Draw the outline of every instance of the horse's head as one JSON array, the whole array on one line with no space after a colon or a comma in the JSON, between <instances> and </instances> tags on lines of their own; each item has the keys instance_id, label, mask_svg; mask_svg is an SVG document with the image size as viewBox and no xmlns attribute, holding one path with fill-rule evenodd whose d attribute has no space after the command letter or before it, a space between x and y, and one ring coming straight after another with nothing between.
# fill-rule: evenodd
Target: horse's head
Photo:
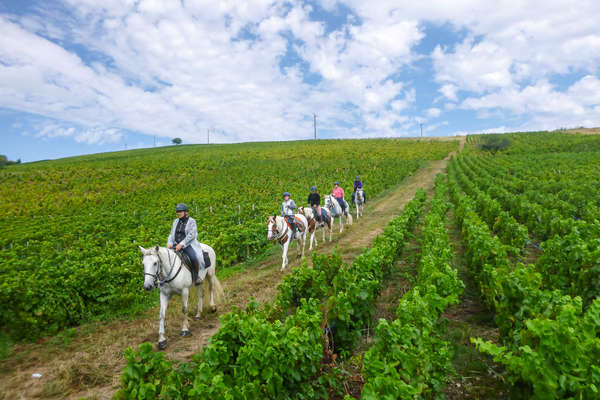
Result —
<instances>
[{"instance_id":1,"label":"horse's head","mask_svg":"<svg viewBox=\"0 0 600 400\"><path fill-rule=\"evenodd\" d=\"M149 249L145 249L139 245L139 247L143 255L142 261L144 268L144 273L145 277L143 286L145 290L149 290L153 289L156 285L159 278L160 260L158 254L159 248L158 244L156 247Z\"/></svg>"},{"instance_id":2,"label":"horse's head","mask_svg":"<svg viewBox=\"0 0 600 400\"><path fill-rule=\"evenodd\" d=\"M267 219L267 224L268 240L274 240L277 235L277 225L275 220L276 216L268 216Z\"/></svg>"},{"instance_id":3,"label":"horse's head","mask_svg":"<svg viewBox=\"0 0 600 400\"><path fill-rule=\"evenodd\" d=\"M332 208L333 204L332 199L330 195L326 195L325 198L324 203L324 207L328 208L328 209Z\"/></svg>"}]
</instances>

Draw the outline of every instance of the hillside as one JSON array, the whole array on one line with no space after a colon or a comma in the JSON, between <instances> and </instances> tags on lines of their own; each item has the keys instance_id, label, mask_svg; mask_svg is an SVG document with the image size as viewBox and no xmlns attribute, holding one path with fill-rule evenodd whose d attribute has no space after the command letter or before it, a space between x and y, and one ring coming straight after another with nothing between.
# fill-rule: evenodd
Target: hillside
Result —
<instances>
[{"instance_id":1,"label":"hillside","mask_svg":"<svg viewBox=\"0 0 600 400\"><path fill-rule=\"evenodd\" d=\"M303 204L312 184L327 193L336 179L349 192L354 175L360 175L369 194L373 196L396 185L430 160L439 159L458 147L456 141L378 140L352 140L168 147L84 156L8 167L0 171L0 228L4 233L0 240L0 302L8 311L0 317L3 334L15 340L38 338L84 322L126 315L147 308L157 297L139 291L141 269L137 245L149 246L165 243L174 215L174 205L179 202L189 203L193 217L197 219L200 239L216 249L220 269L263 255L269 245L266 239L264 216L278 212L278 203L283 190L291 191L298 204Z\"/></svg>"}]
</instances>

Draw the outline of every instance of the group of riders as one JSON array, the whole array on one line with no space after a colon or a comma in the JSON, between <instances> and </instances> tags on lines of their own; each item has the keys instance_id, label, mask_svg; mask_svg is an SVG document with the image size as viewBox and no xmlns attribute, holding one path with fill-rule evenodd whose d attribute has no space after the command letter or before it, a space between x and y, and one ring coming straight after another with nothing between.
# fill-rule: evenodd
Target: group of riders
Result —
<instances>
[{"instance_id":1,"label":"group of riders","mask_svg":"<svg viewBox=\"0 0 600 400\"><path fill-rule=\"evenodd\" d=\"M283 200L281 208L281 214L287 221L295 234L297 227L295 220L295 215L296 205L289 192L283 192ZM316 221L322 226L324 225L324 215L321 208L321 197L317 190L316 186L311 186L311 192L308 197L308 203L311 207ZM343 188L340 186L338 181L335 181L331 195L336 199L340 206L343 214L347 213L349 210L349 206L345 199L345 194ZM352 203L356 202L355 201L357 189L363 189L363 184L359 176L356 176L353 184L354 188L352 195ZM363 191L363 202L366 202L366 198Z\"/></svg>"},{"instance_id":2,"label":"group of riders","mask_svg":"<svg viewBox=\"0 0 600 400\"><path fill-rule=\"evenodd\" d=\"M197 239L197 225L195 220L189 216L189 207L185 204L181 203L176 206L177 218L173 221L172 228L167 243L167 247L182 255L184 254L188 257L190 262L197 273L195 284L198 285L202 283L200 272L205 266L205 258L200 243ZM281 210L281 215L285 218L295 234L297 227L294 216L295 216L296 205L289 192L284 192ZM321 207L321 197L315 186L311 186L311 192L308 197L308 203L311 207L316 220L322 227L324 223ZM348 204L345 200L344 190L340 187L339 182L335 181L331 194L339 203L343 213L347 213ZM363 183L357 175L354 181L354 191L352 194L352 202L354 203L357 190L363 188ZM366 202L366 197L363 197L363 202Z\"/></svg>"}]
</instances>

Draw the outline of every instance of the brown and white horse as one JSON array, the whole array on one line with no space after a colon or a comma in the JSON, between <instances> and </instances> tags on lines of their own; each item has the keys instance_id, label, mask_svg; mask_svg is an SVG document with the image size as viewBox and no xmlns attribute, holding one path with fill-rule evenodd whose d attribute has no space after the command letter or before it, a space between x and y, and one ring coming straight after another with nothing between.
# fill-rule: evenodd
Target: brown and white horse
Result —
<instances>
[{"instance_id":1,"label":"brown and white horse","mask_svg":"<svg viewBox=\"0 0 600 400\"><path fill-rule=\"evenodd\" d=\"M314 211L311 207L299 207L297 210L307 218L309 228L309 232L311 235L309 249L309 251L313 249L313 239L316 248L318 245L318 241L315 235L317 230L321 229L323 233L323 242L325 242L325 229L329 230L329 241L332 241L333 220L328 209L322 208L328 216L328 222L322 226L315 218Z\"/></svg>"},{"instance_id":2,"label":"brown and white horse","mask_svg":"<svg viewBox=\"0 0 600 400\"><path fill-rule=\"evenodd\" d=\"M308 230L308 222L305 216L300 214L295 214L295 221L297 225L296 233L293 236L293 231L283 216L271 216L267 217L268 240L274 241L277 240L283 249L281 271L284 270L288 263L288 259L287 254L290 243L294 240L298 240L298 255L304 258L305 243L306 234Z\"/></svg>"}]
</instances>

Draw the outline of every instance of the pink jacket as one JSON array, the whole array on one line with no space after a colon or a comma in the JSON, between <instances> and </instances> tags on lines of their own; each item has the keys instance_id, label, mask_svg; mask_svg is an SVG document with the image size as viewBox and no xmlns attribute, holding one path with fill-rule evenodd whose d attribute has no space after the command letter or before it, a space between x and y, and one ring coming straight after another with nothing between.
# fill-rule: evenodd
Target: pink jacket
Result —
<instances>
[{"instance_id":1,"label":"pink jacket","mask_svg":"<svg viewBox=\"0 0 600 400\"><path fill-rule=\"evenodd\" d=\"M344 198L344 191L342 188L338 186L338 187L333 189L332 193L334 197L339 198Z\"/></svg>"}]
</instances>

